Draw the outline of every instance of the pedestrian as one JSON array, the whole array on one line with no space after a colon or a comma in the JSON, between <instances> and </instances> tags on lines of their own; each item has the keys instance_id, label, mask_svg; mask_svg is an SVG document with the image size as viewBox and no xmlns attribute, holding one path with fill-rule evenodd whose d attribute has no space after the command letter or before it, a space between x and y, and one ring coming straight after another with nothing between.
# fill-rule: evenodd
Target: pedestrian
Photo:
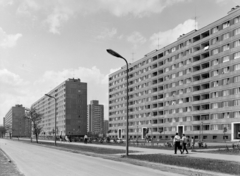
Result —
<instances>
[{"instance_id":1,"label":"pedestrian","mask_svg":"<svg viewBox=\"0 0 240 176\"><path fill-rule=\"evenodd\" d=\"M173 154L177 154L177 149L179 149L182 154L182 152L180 148L180 140L181 140L179 135L178 134L177 132L176 135L174 137L174 146L175 144L174 150L175 148L175 153Z\"/></svg>"},{"instance_id":2,"label":"pedestrian","mask_svg":"<svg viewBox=\"0 0 240 176\"><path fill-rule=\"evenodd\" d=\"M186 149L186 152L188 155L188 151L186 145L187 147L187 136L186 138L185 134L183 134L182 141L182 155Z\"/></svg>"},{"instance_id":3,"label":"pedestrian","mask_svg":"<svg viewBox=\"0 0 240 176\"><path fill-rule=\"evenodd\" d=\"M88 137L86 134L84 137L84 143L87 143Z\"/></svg>"},{"instance_id":4,"label":"pedestrian","mask_svg":"<svg viewBox=\"0 0 240 176\"><path fill-rule=\"evenodd\" d=\"M195 143L195 138L193 136L191 139L191 147L193 150Z\"/></svg>"},{"instance_id":5,"label":"pedestrian","mask_svg":"<svg viewBox=\"0 0 240 176\"><path fill-rule=\"evenodd\" d=\"M187 136L187 146L188 148L191 147L191 143L190 138L191 137Z\"/></svg>"}]
</instances>

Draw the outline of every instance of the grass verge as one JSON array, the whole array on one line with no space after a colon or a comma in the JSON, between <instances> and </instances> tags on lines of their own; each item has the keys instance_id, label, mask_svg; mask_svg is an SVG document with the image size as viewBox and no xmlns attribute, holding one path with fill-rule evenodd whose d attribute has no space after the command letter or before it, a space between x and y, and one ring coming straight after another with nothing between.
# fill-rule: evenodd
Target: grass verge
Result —
<instances>
[{"instance_id":1,"label":"grass verge","mask_svg":"<svg viewBox=\"0 0 240 176\"><path fill-rule=\"evenodd\" d=\"M5 176L24 176L24 175L20 173L14 164L14 163L7 162L9 161L7 159L4 155L0 149L0 175Z\"/></svg>"},{"instance_id":2,"label":"grass verge","mask_svg":"<svg viewBox=\"0 0 240 176\"><path fill-rule=\"evenodd\" d=\"M189 168L196 169L211 171L223 173L239 175L240 173L240 163L235 162L231 162L219 160L207 159L190 157L182 156L175 156L159 154L152 154L148 155L132 155L128 157L134 159L138 160L142 160L156 163L160 163L169 165L173 165L183 167Z\"/></svg>"},{"instance_id":3,"label":"grass verge","mask_svg":"<svg viewBox=\"0 0 240 176\"><path fill-rule=\"evenodd\" d=\"M210 153L219 154L234 155L240 155L240 150L236 149L232 150L234 149L220 149L216 150L204 151L198 151L196 152Z\"/></svg>"},{"instance_id":4,"label":"grass verge","mask_svg":"<svg viewBox=\"0 0 240 176\"><path fill-rule=\"evenodd\" d=\"M69 143L67 144L61 143L57 143L57 144L56 148L63 149L67 149L74 150L80 152L88 152L100 154L118 154L125 153L125 150L115 149L106 148L96 147L91 147L90 145L86 144L85 146L79 145L69 145ZM43 145L41 144L48 146L54 146L54 143L44 142L42 141L38 143L40 145ZM22 142L31 143L30 141L20 141ZM136 151L129 151L132 152L138 152ZM33 142L34 144L38 144L37 143Z\"/></svg>"}]
</instances>

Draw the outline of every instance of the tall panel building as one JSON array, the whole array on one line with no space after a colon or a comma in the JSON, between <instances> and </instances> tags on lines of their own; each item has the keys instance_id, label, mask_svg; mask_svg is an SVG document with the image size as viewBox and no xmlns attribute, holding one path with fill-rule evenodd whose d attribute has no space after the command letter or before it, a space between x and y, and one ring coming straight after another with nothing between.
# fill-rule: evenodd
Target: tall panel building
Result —
<instances>
[{"instance_id":1,"label":"tall panel building","mask_svg":"<svg viewBox=\"0 0 240 176\"><path fill-rule=\"evenodd\" d=\"M88 132L90 132L94 134L103 134L104 126L103 127L104 123L104 106L99 104L100 103L96 100L92 100L88 106Z\"/></svg>"},{"instance_id":2,"label":"tall panel building","mask_svg":"<svg viewBox=\"0 0 240 176\"><path fill-rule=\"evenodd\" d=\"M46 93L56 98L56 119L57 123L56 124L57 128L56 132L57 136L84 136L87 132L87 83L80 82L80 79L68 79L59 85L49 92ZM55 103L54 99L44 96L31 106L37 109L37 113L43 114L41 124L40 124L43 128L42 132L41 132L40 136L53 136L55 131L54 132L55 122L55 113L54 109L55 107Z\"/></svg>"},{"instance_id":3,"label":"tall panel building","mask_svg":"<svg viewBox=\"0 0 240 176\"><path fill-rule=\"evenodd\" d=\"M207 141L240 140L240 113L239 109L240 105L240 9L238 6L230 11L226 16L198 30L194 30L186 34L182 34L176 41L158 50L155 50L145 55L145 57L129 65L129 134L130 138L134 138L139 137L144 138L147 133L156 139L168 139L177 132L198 139ZM109 76L109 127L111 131L110 135L125 139L126 131L126 66L120 69Z\"/></svg>"},{"instance_id":4,"label":"tall panel building","mask_svg":"<svg viewBox=\"0 0 240 176\"><path fill-rule=\"evenodd\" d=\"M25 117L25 108L21 105L15 105L15 106L11 108L5 116L4 121L4 126L7 130L6 131L6 135L4 136L13 137L30 137L31 133L31 122L26 118Z\"/></svg>"}]
</instances>

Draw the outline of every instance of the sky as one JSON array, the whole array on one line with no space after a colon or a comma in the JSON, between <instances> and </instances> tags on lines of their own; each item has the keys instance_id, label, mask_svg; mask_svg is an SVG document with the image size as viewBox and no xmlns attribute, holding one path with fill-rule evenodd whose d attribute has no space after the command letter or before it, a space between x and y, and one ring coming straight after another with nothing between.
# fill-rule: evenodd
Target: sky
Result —
<instances>
[{"instance_id":1,"label":"sky","mask_svg":"<svg viewBox=\"0 0 240 176\"><path fill-rule=\"evenodd\" d=\"M131 63L144 57L144 55L155 49L161 48L175 41L181 34L186 33L196 28L199 29L225 16L230 9L240 4L239 0L0 0L0 124L3 124L3 118L10 109L17 104L21 104L25 107L29 107L46 93L64 81L69 78L80 78L82 82L88 82L88 104L93 100L99 100L99 103L105 105L105 119L108 119L108 75L117 70L124 65L124 61L107 54L106 49L110 48L118 52L123 56Z\"/></svg>"}]
</instances>

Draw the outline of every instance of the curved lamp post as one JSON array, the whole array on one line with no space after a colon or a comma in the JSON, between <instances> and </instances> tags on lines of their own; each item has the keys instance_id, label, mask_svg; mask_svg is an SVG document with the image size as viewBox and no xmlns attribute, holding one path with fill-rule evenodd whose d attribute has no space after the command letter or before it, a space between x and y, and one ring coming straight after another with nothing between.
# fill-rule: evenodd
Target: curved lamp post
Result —
<instances>
[{"instance_id":1,"label":"curved lamp post","mask_svg":"<svg viewBox=\"0 0 240 176\"><path fill-rule=\"evenodd\" d=\"M129 73L128 66L128 61L126 59L116 52L110 49L105 50L110 54L114 56L122 59L126 62L127 70L127 116L126 121L127 119L126 130L126 156L128 156L129 141L128 138L128 126L129 128L128 119L129 119L128 116L129 102L128 104L129 99L128 94L129 90L128 89L128 71Z\"/></svg>"},{"instance_id":2,"label":"curved lamp post","mask_svg":"<svg viewBox=\"0 0 240 176\"><path fill-rule=\"evenodd\" d=\"M54 128L55 134L55 147L56 145L56 98L48 94L46 94L44 95L50 98L53 98L55 102L55 108L54 112L55 116L55 130Z\"/></svg>"}]
</instances>

